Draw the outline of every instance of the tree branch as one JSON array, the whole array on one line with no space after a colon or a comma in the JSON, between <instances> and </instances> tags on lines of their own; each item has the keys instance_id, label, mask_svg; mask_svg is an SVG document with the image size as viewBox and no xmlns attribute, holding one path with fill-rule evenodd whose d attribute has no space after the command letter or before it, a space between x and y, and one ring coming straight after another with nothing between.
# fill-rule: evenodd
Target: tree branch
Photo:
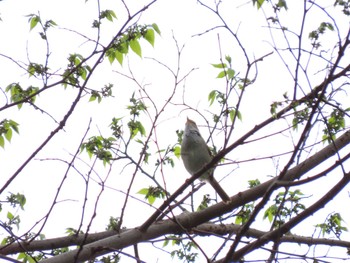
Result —
<instances>
[{"instance_id":1,"label":"tree branch","mask_svg":"<svg viewBox=\"0 0 350 263\"><path fill-rule=\"evenodd\" d=\"M274 178L251 189L241 192L231 198L230 204L219 203L201 211L190 213L184 213L177 217L176 220L169 220L153 223L146 231L142 231L138 228L130 229L119 234L113 231L109 231L96 234L89 234L86 239L87 245L83 246L79 253L79 257L76 258L78 249L41 261L50 263L61 262L71 262L88 260L107 253L124 248L137 243L153 239L166 234L182 233L184 229L189 229L198 226L233 210L262 196L277 180ZM284 176L283 181L292 181L298 179L303 175L321 163L337 153L337 152L350 143L350 131L348 131L333 142L303 162L288 171ZM0 252L2 255L23 251L46 250L54 248L53 242L44 241L33 241L36 247L32 249L32 245L24 242L5 246L0 246ZM64 242L58 247L73 245L77 244L81 237L66 237L55 240L57 242ZM266 234L263 240L267 242L268 238L272 238L278 233L273 231ZM247 231L246 236L252 233Z\"/></svg>"}]
</instances>

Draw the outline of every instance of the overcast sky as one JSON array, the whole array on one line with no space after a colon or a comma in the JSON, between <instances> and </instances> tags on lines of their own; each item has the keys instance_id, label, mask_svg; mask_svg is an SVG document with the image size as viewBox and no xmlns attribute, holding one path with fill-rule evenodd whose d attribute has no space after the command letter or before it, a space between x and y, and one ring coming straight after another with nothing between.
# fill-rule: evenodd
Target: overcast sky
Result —
<instances>
[{"instance_id":1,"label":"overcast sky","mask_svg":"<svg viewBox=\"0 0 350 263\"><path fill-rule=\"evenodd\" d=\"M200 36L195 36L216 25L221 21L195 1L184 0L170 1L160 0L139 18L139 23L157 23L162 33L156 39L154 49L145 40L141 43L143 50L143 59L131 53L129 57L130 65L140 83L149 85L148 90L150 95L156 98L159 105L166 99L173 84L172 76L166 69L147 57L157 58L176 71L177 53L174 36L180 46L184 45L180 75L184 77L191 69L195 69L181 86L178 96L182 96L182 87L186 90L185 95L189 103L205 112L208 108L207 97L210 91L223 84L223 80L216 79L218 71L209 64L219 62L219 39L223 55L229 54L233 59L233 67L239 71L245 70L246 63L233 38L222 29ZM127 59L123 68L116 63L111 66L107 62L99 69L88 86L93 87L100 87L108 83L115 84L114 98L108 99L102 104L83 102L77 109L65 127L12 184L8 191L24 193L28 201L20 230L25 232L45 215L67 167L58 159L70 160L70 155L75 153L91 119L92 123L88 137L102 133L108 136L108 127L112 117L121 117L126 115L125 107L132 92L138 90L136 86L115 71L127 72ZM68 54L76 52L86 56L93 46L80 36L66 29L73 29L94 39L97 32L90 27L97 14L95 1L86 1L6 0L0 2L0 32L2 36L0 43L0 53L8 56L21 63L34 62L43 63L45 59L45 43L40 39L38 27L29 32L28 14L40 14L44 20L53 19L59 26L49 30L51 68L59 70L65 66ZM37 99L38 105L50 112L49 116L26 106L19 112L16 107L3 112L1 118L10 118L20 123L20 135L14 134L11 144L6 143L5 150L0 149L0 161L1 173L0 186L52 131L70 106L74 97L74 91L67 89L64 94L59 90L52 90ZM285 70L281 70L283 65L276 55L264 59L264 66L259 68L259 78L255 85L249 90L242 106L243 121L235 132L235 139L269 116L271 102L282 99L282 94L292 87L283 85L292 78ZM252 59L257 58L267 54L273 50L264 23L264 13L253 8L247 1L237 1L233 7L223 9L223 14L239 37ZM81 201L84 190L83 181L77 173L71 173L59 199L63 202L57 205L52 216L60 220L49 220L43 232L49 237L64 235L65 227L77 227L81 214ZM182 112L175 106L162 117L162 124L158 131L160 143L164 145L176 143L176 130L183 129L187 115L204 125L203 120L192 112ZM3 90L9 83L20 81L25 86L41 83L30 78L13 63L4 57L0 57L0 86ZM242 160L283 151L288 147L293 147L291 139L279 144L279 137L269 142L274 146L269 148L266 142L249 147L244 151L233 154L232 158ZM101 1L101 10L108 9L114 10L118 18L116 23L103 22L101 37L103 45L111 40L112 32L116 32L126 14L121 4L111 0ZM99 213L93 225L93 231L102 231L112 210L119 214L119 205L111 206L110 200L119 200L118 191L106 191L102 198L99 208ZM244 178L235 181L231 193L238 192L247 187L247 180L256 178L257 167L243 164L235 172L236 178ZM176 168L165 170L170 174L168 188L174 191L188 175L184 169L180 160L176 160ZM258 173L262 182L277 173L275 160L269 160L262 163L263 171ZM138 217L131 213L125 226L134 227L142 223L148 216ZM298 28L299 10L290 5L287 16L296 20L294 26ZM109 184L119 190L123 190L128 182L117 181L111 178ZM142 199L136 192L139 188L148 186L142 181L136 183L132 195ZM91 205L100 189L96 183L96 188L91 189ZM99 165L101 176L108 175L108 169ZM84 163L80 162L80 169L88 170ZM113 172L118 173L122 172L122 167L117 167ZM1 106L6 102L4 96L0 96ZM208 136L207 129L202 126L203 135ZM211 191L208 185L200 194ZM311 20L307 28L313 28L314 24ZM142 4L130 8L136 11ZM136 200L130 202L139 206L140 202ZM309 78L320 78L317 73ZM78 157L88 160L86 154ZM142 204L142 209L148 209L148 205ZM306 230L307 234L312 234L312 230ZM283 156L279 161L283 164ZM90 207L87 214L92 213Z\"/></svg>"}]
</instances>

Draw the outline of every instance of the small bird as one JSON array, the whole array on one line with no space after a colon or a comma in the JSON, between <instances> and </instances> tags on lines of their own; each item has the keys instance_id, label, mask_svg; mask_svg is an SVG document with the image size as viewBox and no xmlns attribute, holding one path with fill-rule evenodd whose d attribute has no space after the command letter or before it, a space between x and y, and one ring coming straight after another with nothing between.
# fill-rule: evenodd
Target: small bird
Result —
<instances>
[{"instance_id":1,"label":"small bird","mask_svg":"<svg viewBox=\"0 0 350 263\"><path fill-rule=\"evenodd\" d=\"M181 157L183 161L185 167L188 172L192 175L200 170L208 163L212 160L211 151L202 137L197 126L195 122L188 118L186 123L182 141L181 150ZM230 197L226 193L213 176L214 168L207 171L200 176L199 180L209 182L224 202L230 202Z\"/></svg>"}]
</instances>

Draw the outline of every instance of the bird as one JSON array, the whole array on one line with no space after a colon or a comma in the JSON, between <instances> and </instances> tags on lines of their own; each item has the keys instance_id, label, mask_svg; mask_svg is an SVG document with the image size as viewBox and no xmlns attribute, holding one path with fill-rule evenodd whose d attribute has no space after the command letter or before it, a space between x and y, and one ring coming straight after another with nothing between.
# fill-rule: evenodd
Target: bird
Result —
<instances>
[{"instance_id":1,"label":"bird","mask_svg":"<svg viewBox=\"0 0 350 263\"><path fill-rule=\"evenodd\" d=\"M212 160L212 156L210 150L205 141L201 135L197 126L195 122L187 117L181 145L181 157L184 165L187 171L192 175L199 171L207 164ZM224 190L213 176L214 168L212 168L202 174L199 178L199 180L209 182L214 189L224 202L229 202L230 198Z\"/></svg>"}]
</instances>

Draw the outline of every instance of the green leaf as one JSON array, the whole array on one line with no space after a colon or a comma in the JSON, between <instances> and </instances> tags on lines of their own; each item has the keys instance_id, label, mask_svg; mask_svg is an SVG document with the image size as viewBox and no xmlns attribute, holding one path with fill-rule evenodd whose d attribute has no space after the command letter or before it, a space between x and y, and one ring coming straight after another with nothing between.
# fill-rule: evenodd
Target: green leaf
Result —
<instances>
[{"instance_id":1,"label":"green leaf","mask_svg":"<svg viewBox=\"0 0 350 263\"><path fill-rule=\"evenodd\" d=\"M50 27L54 26L57 26L57 23L52 20L50 20L46 22L47 27L48 26L52 26Z\"/></svg>"},{"instance_id":2,"label":"green leaf","mask_svg":"<svg viewBox=\"0 0 350 263\"><path fill-rule=\"evenodd\" d=\"M10 193L10 196L7 197L7 202L9 202L10 203L12 207L17 207L15 206L20 205L21 209L24 210L24 206L26 203L26 199L24 195L19 193L16 194Z\"/></svg>"},{"instance_id":3,"label":"green leaf","mask_svg":"<svg viewBox=\"0 0 350 263\"><path fill-rule=\"evenodd\" d=\"M143 126L140 121L135 121L131 120L128 124L130 131L132 140L139 132L142 135L140 136L145 136L146 134L145 130Z\"/></svg>"},{"instance_id":4,"label":"green leaf","mask_svg":"<svg viewBox=\"0 0 350 263\"><path fill-rule=\"evenodd\" d=\"M286 11L288 9L287 6L286 1L284 0L279 0L277 4L278 7L284 7Z\"/></svg>"},{"instance_id":5,"label":"green leaf","mask_svg":"<svg viewBox=\"0 0 350 263\"><path fill-rule=\"evenodd\" d=\"M196 211L200 211L205 209L209 207L210 199L209 200L209 195L204 195L202 200L198 207L197 207Z\"/></svg>"},{"instance_id":6,"label":"green leaf","mask_svg":"<svg viewBox=\"0 0 350 263\"><path fill-rule=\"evenodd\" d=\"M226 76L227 72L225 71L221 71L217 76L217 78L224 78Z\"/></svg>"},{"instance_id":7,"label":"green leaf","mask_svg":"<svg viewBox=\"0 0 350 263\"><path fill-rule=\"evenodd\" d=\"M106 18L111 22L113 22L113 18L117 19L115 12L112 10L107 10L109 9L102 11L100 14L100 18L102 19ZM98 21L96 19L94 22L94 27L99 27Z\"/></svg>"},{"instance_id":8,"label":"green leaf","mask_svg":"<svg viewBox=\"0 0 350 263\"><path fill-rule=\"evenodd\" d=\"M175 148L174 146L174 155L178 158L180 158L181 154L181 147L180 146L176 146Z\"/></svg>"},{"instance_id":9,"label":"green leaf","mask_svg":"<svg viewBox=\"0 0 350 263\"><path fill-rule=\"evenodd\" d=\"M210 64L215 68L227 68L227 64L225 63L221 63L217 64Z\"/></svg>"},{"instance_id":10,"label":"green leaf","mask_svg":"<svg viewBox=\"0 0 350 263\"><path fill-rule=\"evenodd\" d=\"M328 28L329 30L334 31L334 27L331 23L323 22L321 25L324 27Z\"/></svg>"},{"instance_id":11,"label":"green leaf","mask_svg":"<svg viewBox=\"0 0 350 263\"><path fill-rule=\"evenodd\" d=\"M165 241L163 243L163 248L169 244L169 239L165 239ZM5 244L6 244L6 243L5 242ZM3 244L2 243L2 245L3 245Z\"/></svg>"},{"instance_id":12,"label":"green leaf","mask_svg":"<svg viewBox=\"0 0 350 263\"><path fill-rule=\"evenodd\" d=\"M254 179L256 180L248 180L249 188L252 188L257 186L261 184L261 183L259 179Z\"/></svg>"},{"instance_id":13,"label":"green leaf","mask_svg":"<svg viewBox=\"0 0 350 263\"><path fill-rule=\"evenodd\" d=\"M84 67L80 67L79 69L78 67L78 71L79 77L80 75L82 79L85 80L86 80L87 75L87 71Z\"/></svg>"},{"instance_id":14,"label":"green leaf","mask_svg":"<svg viewBox=\"0 0 350 263\"><path fill-rule=\"evenodd\" d=\"M0 122L0 145L3 149L5 144L5 139L10 142L12 138L13 132L14 131L19 134L18 125L15 121L6 119L4 119L4 120Z\"/></svg>"},{"instance_id":15,"label":"green leaf","mask_svg":"<svg viewBox=\"0 0 350 263\"><path fill-rule=\"evenodd\" d=\"M137 192L138 194L147 195L149 191L149 189L147 188L143 188L141 189Z\"/></svg>"},{"instance_id":16,"label":"green leaf","mask_svg":"<svg viewBox=\"0 0 350 263\"><path fill-rule=\"evenodd\" d=\"M3 136L0 135L0 145L3 149L4 148L4 144L5 142Z\"/></svg>"},{"instance_id":17,"label":"green leaf","mask_svg":"<svg viewBox=\"0 0 350 263\"><path fill-rule=\"evenodd\" d=\"M137 39L134 39L130 40L130 46L133 51L138 55L141 57L142 57L141 47L138 40Z\"/></svg>"},{"instance_id":18,"label":"green leaf","mask_svg":"<svg viewBox=\"0 0 350 263\"><path fill-rule=\"evenodd\" d=\"M153 47L154 47L154 43L155 37L154 30L152 29L147 29L146 33L145 33L144 37L152 46Z\"/></svg>"},{"instance_id":19,"label":"green leaf","mask_svg":"<svg viewBox=\"0 0 350 263\"><path fill-rule=\"evenodd\" d=\"M28 66L29 77L30 75L30 77L34 75L36 71L36 69L32 63Z\"/></svg>"},{"instance_id":20,"label":"green leaf","mask_svg":"<svg viewBox=\"0 0 350 263\"><path fill-rule=\"evenodd\" d=\"M237 117L241 122L242 120L242 116L240 111L238 109L237 113Z\"/></svg>"},{"instance_id":21,"label":"green leaf","mask_svg":"<svg viewBox=\"0 0 350 263\"><path fill-rule=\"evenodd\" d=\"M240 111L236 111L235 109L231 109L229 113L231 122L233 122L234 119L237 114L237 118L241 121L242 121L242 117Z\"/></svg>"},{"instance_id":22,"label":"green leaf","mask_svg":"<svg viewBox=\"0 0 350 263\"><path fill-rule=\"evenodd\" d=\"M114 64L113 63L116 57L115 52L116 54L116 50L115 50L112 48L111 48L107 50L105 54L105 56L107 56L110 63L110 64Z\"/></svg>"},{"instance_id":23,"label":"green leaf","mask_svg":"<svg viewBox=\"0 0 350 263\"><path fill-rule=\"evenodd\" d=\"M271 223L276 212L277 208L275 205L273 205L269 207L265 212L263 217L264 219L268 218L269 222Z\"/></svg>"},{"instance_id":24,"label":"green leaf","mask_svg":"<svg viewBox=\"0 0 350 263\"><path fill-rule=\"evenodd\" d=\"M227 74L229 79L233 79L235 75L235 71L233 69L229 68L228 70L227 68Z\"/></svg>"},{"instance_id":25,"label":"green leaf","mask_svg":"<svg viewBox=\"0 0 350 263\"><path fill-rule=\"evenodd\" d=\"M149 195L147 199L150 205L151 205L155 202L156 198L154 196L150 195Z\"/></svg>"},{"instance_id":26,"label":"green leaf","mask_svg":"<svg viewBox=\"0 0 350 263\"><path fill-rule=\"evenodd\" d=\"M10 127L5 134L5 138L10 142L12 137L12 130Z\"/></svg>"},{"instance_id":27,"label":"green leaf","mask_svg":"<svg viewBox=\"0 0 350 263\"><path fill-rule=\"evenodd\" d=\"M232 111L231 109L229 113L231 122L233 122L234 119L236 114L236 110L234 109L232 109Z\"/></svg>"},{"instance_id":28,"label":"green leaf","mask_svg":"<svg viewBox=\"0 0 350 263\"><path fill-rule=\"evenodd\" d=\"M14 215L10 212L7 213L7 217L10 221L11 220L14 218Z\"/></svg>"},{"instance_id":29,"label":"green leaf","mask_svg":"<svg viewBox=\"0 0 350 263\"><path fill-rule=\"evenodd\" d=\"M123 47L128 46L124 45L119 45L119 48L117 49L115 48L111 48L106 51L106 56L107 56L110 63L110 64L114 64L113 63L116 58L121 65L122 65L123 61L123 54L126 54L127 52L127 47L126 49L126 53Z\"/></svg>"},{"instance_id":30,"label":"green leaf","mask_svg":"<svg viewBox=\"0 0 350 263\"><path fill-rule=\"evenodd\" d=\"M9 243L10 243L10 238L6 237L2 239L1 244L1 245L5 245Z\"/></svg>"},{"instance_id":31,"label":"green leaf","mask_svg":"<svg viewBox=\"0 0 350 263\"><path fill-rule=\"evenodd\" d=\"M154 23L153 22L152 26L155 31L160 35L161 35L161 31L159 29L158 25Z\"/></svg>"},{"instance_id":32,"label":"green leaf","mask_svg":"<svg viewBox=\"0 0 350 263\"><path fill-rule=\"evenodd\" d=\"M234 109L230 110L230 119L232 123L235 117L237 117L241 122L242 120L242 116L240 111L235 111L237 110Z\"/></svg>"},{"instance_id":33,"label":"green leaf","mask_svg":"<svg viewBox=\"0 0 350 263\"><path fill-rule=\"evenodd\" d=\"M125 54L127 54L129 50L129 47L128 42L121 42L120 44L119 42L117 49L120 53Z\"/></svg>"},{"instance_id":34,"label":"green leaf","mask_svg":"<svg viewBox=\"0 0 350 263\"><path fill-rule=\"evenodd\" d=\"M154 187L150 186L149 188L143 188L141 189L136 193L140 194L145 195L145 199L147 199L148 203L152 205L158 197L159 198L163 198L165 197L165 193L159 188L158 187Z\"/></svg>"},{"instance_id":35,"label":"green leaf","mask_svg":"<svg viewBox=\"0 0 350 263\"><path fill-rule=\"evenodd\" d=\"M146 136L146 132L145 129L141 123L139 123L139 129L142 136Z\"/></svg>"},{"instance_id":36,"label":"green leaf","mask_svg":"<svg viewBox=\"0 0 350 263\"><path fill-rule=\"evenodd\" d=\"M210 107L212 105L215 100L216 96L216 90L212 90L209 94L208 96L208 100L210 104Z\"/></svg>"},{"instance_id":37,"label":"green leaf","mask_svg":"<svg viewBox=\"0 0 350 263\"><path fill-rule=\"evenodd\" d=\"M24 206L26 203L26 199L24 195L18 193L16 196L18 202L22 210L24 210Z\"/></svg>"},{"instance_id":38,"label":"green leaf","mask_svg":"<svg viewBox=\"0 0 350 263\"><path fill-rule=\"evenodd\" d=\"M19 134L19 129L18 128L19 124L12 120L10 120L8 121L10 126L15 132Z\"/></svg>"},{"instance_id":39,"label":"green leaf","mask_svg":"<svg viewBox=\"0 0 350 263\"><path fill-rule=\"evenodd\" d=\"M103 100L102 99L101 95L97 92L94 91L94 93L93 91L90 97L89 102L92 102L96 100L97 99L98 99L98 103L99 103Z\"/></svg>"},{"instance_id":40,"label":"green leaf","mask_svg":"<svg viewBox=\"0 0 350 263\"><path fill-rule=\"evenodd\" d=\"M106 17L109 21L113 22L113 18L117 19L117 17L114 11L112 10L108 10L104 11L106 12Z\"/></svg>"},{"instance_id":41,"label":"green leaf","mask_svg":"<svg viewBox=\"0 0 350 263\"><path fill-rule=\"evenodd\" d=\"M30 20L30 30L32 30L38 23L39 21L40 23L40 17L36 15L33 15L31 19Z\"/></svg>"},{"instance_id":42,"label":"green leaf","mask_svg":"<svg viewBox=\"0 0 350 263\"><path fill-rule=\"evenodd\" d=\"M263 4L265 1L266 0L253 0L253 4L254 6L256 2L257 4L257 8L260 9Z\"/></svg>"},{"instance_id":43,"label":"green leaf","mask_svg":"<svg viewBox=\"0 0 350 263\"><path fill-rule=\"evenodd\" d=\"M123 64L123 60L124 56L123 53L122 53L118 51L115 52L115 57L121 66Z\"/></svg>"}]
</instances>

